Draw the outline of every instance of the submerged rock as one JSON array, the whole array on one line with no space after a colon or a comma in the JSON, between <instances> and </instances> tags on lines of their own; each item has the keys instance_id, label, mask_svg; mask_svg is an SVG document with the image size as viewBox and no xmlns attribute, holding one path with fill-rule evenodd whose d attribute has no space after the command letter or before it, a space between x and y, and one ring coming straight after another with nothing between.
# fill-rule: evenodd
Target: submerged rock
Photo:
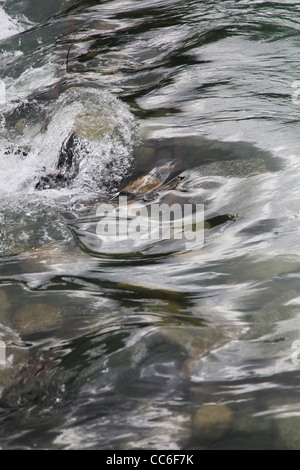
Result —
<instances>
[{"instance_id":1,"label":"submerged rock","mask_svg":"<svg viewBox=\"0 0 300 470\"><path fill-rule=\"evenodd\" d=\"M11 307L9 300L8 300L6 292L4 290L0 290L0 324L6 324L8 319L8 315Z\"/></svg>"},{"instance_id":2,"label":"submerged rock","mask_svg":"<svg viewBox=\"0 0 300 470\"><path fill-rule=\"evenodd\" d=\"M43 363L44 359L38 355L36 358L32 359L30 349L30 345L25 342L26 338L31 335L49 333L60 326L62 321L61 309L42 304L28 305L18 310L14 313L7 294L4 290L0 290L0 399L2 406L17 406L21 403L24 386L28 381L33 381L37 371L44 367Z\"/></svg>"},{"instance_id":3,"label":"submerged rock","mask_svg":"<svg viewBox=\"0 0 300 470\"><path fill-rule=\"evenodd\" d=\"M159 188L162 184L162 181L160 180L155 176L150 174L151 175L146 175L137 179L132 183L128 185L122 189L122 192L126 193L135 194L144 194Z\"/></svg>"},{"instance_id":4,"label":"submerged rock","mask_svg":"<svg viewBox=\"0 0 300 470\"><path fill-rule=\"evenodd\" d=\"M0 372L0 400L9 405L10 406L16 406L19 402L19 396L17 386L18 381L28 362L29 356L29 352L28 348L14 331L0 324L0 341L1 339L0 347L1 351ZM4 400L4 394L6 398Z\"/></svg>"},{"instance_id":5,"label":"submerged rock","mask_svg":"<svg viewBox=\"0 0 300 470\"><path fill-rule=\"evenodd\" d=\"M26 338L32 335L50 333L61 325L62 319L60 309L48 305L38 304L33 305L28 305L19 310L14 314L6 315L5 322L0 323L0 402L3 407L16 407L21 405L26 398L25 396L29 389L31 394L38 385L36 382L36 376L39 372L52 366L54 362L54 357L51 350L42 350L34 353L30 348L31 345L25 342ZM5 295L1 294L3 312L9 309L10 305Z\"/></svg>"},{"instance_id":6,"label":"submerged rock","mask_svg":"<svg viewBox=\"0 0 300 470\"><path fill-rule=\"evenodd\" d=\"M195 171L199 171L202 176L217 176L243 178L253 175L263 173L267 171L266 162L261 158L246 158L248 159L225 160L220 161L204 165L202 165L195 169Z\"/></svg>"},{"instance_id":7,"label":"submerged rock","mask_svg":"<svg viewBox=\"0 0 300 470\"><path fill-rule=\"evenodd\" d=\"M217 404L213 405L205 405L198 410L194 418L193 429L195 435L202 440L206 441L210 441L219 439L225 436L229 430L233 419L233 414L232 410L223 404Z\"/></svg>"},{"instance_id":8,"label":"submerged rock","mask_svg":"<svg viewBox=\"0 0 300 470\"><path fill-rule=\"evenodd\" d=\"M157 166L156 166L150 170L145 174L138 175L129 182L126 186L121 189L121 194L128 194L134 196L136 196L150 193L161 188L163 186L168 189L175 188L180 181L177 177L181 172L172 161L170 161Z\"/></svg>"},{"instance_id":9,"label":"submerged rock","mask_svg":"<svg viewBox=\"0 0 300 470\"><path fill-rule=\"evenodd\" d=\"M293 450L300 450L300 431L299 433L300 417L298 416L294 416L292 417L286 417L280 418L276 420L276 424L278 435L278 449Z\"/></svg>"},{"instance_id":10,"label":"submerged rock","mask_svg":"<svg viewBox=\"0 0 300 470\"><path fill-rule=\"evenodd\" d=\"M82 137L88 140L92 140L96 141L101 139L108 135L113 135L117 131L116 127L116 123L113 119L111 120L103 114L103 110L99 110L97 103L89 103L89 107L85 107L76 115L72 129L73 133Z\"/></svg>"},{"instance_id":11,"label":"submerged rock","mask_svg":"<svg viewBox=\"0 0 300 470\"><path fill-rule=\"evenodd\" d=\"M165 288L162 286L157 284L143 283L140 284L136 283L126 283L122 282L117 284L118 289L126 291L136 292L137 294L146 295L150 297L160 298L164 299L173 299L175 300L180 299L184 296L180 291L173 289L169 287Z\"/></svg>"},{"instance_id":12,"label":"submerged rock","mask_svg":"<svg viewBox=\"0 0 300 470\"><path fill-rule=\"evenodd\" d=\"M230 339L222 327L210 328L204 326L195 328L190 327L170 326L164 326L160 328L160 333L166 342L180 348L185 352L187 356L182 365L181 370L181 375L186 379L190 380L199 367L203 358L212 350L224 345L231 340Z\"/></svg>"},{"instance_id":13,"label":"submerged rock","mask_svg":"<svg viewBox=\"0 0 300 470\"><path fill-rule=\"evenodd\" d=\"M19 310L14 314L13 319L13 324L16 330L19 331L22 336L25 336L37 333L47 332L57 328L61 323L62 319L60 309L43 304L35 304L33 305L28 305Z\"/></svg>"}]
</instances>

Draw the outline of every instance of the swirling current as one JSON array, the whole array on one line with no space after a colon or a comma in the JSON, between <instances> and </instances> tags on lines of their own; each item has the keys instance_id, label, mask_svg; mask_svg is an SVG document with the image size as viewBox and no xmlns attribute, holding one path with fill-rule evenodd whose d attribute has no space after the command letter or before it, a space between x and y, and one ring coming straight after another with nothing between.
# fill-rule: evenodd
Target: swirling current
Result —
<instances>
[{"instance_id":1,"label":"swirling current","mask_svg":"<svg viewBox=\"0 0 300 470\"><path fill-rule=\"evenodd\" d=\"M299 95L300 1L197 0L1 0L0 5L0 449L300 449L300 276ZM114 207L120 195L127 196L128 206L140 222L145 208L155 204L204 207L203 243L187 246L180 239L131 239L99 236L103 208ZM125 218L137 222L131 211Z\"/></svg>"}]
</instances>

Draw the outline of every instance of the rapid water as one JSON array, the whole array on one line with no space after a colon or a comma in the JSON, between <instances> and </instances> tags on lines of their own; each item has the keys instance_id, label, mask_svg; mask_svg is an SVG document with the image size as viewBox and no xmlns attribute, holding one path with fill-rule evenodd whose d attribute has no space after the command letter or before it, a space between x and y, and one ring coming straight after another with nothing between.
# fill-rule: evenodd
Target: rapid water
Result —
<instances>
[{"instance_id":1,"label":"rapid water","mask_svg":"<svg viewBox=\"0 0 300 470\"><path fill-rule=\"evenodd\" d=\"M0 251L0 385L0 448L5 449L188 449L300 449L299 415L300 333L299 178L300 173L298 123L300 117L298 65L300 1L250 1L97 0L8 0L0 2ZM176 179L176 184L167 184L148 194L133 196L136 204L172 202L205 204L205 244L190 251L168 239L125 247L112 241L104 245L96 234L99 221L98 205L109 202L133 179L148 173ZM73 147L72 166L68 167L70 141ZM67 156L60 168L62 148Z\"/></svg>"}]
</instances>

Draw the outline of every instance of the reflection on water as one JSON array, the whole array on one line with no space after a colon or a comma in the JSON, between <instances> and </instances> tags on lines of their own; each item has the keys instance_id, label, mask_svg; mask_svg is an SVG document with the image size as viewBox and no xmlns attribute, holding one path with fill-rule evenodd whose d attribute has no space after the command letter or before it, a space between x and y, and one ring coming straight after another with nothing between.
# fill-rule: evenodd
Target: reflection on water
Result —
<instances>
[{"instance_id":1,"label":"reflection on water","mask_svg":"<svg viewBox=\"0 0 300 470\"><path fill-rule=\"evenodd\" d=\"M300 2L224 1L129 1L60 0L52 1L7 0L0 5L0 78L6 89L0 116L0 238L1 260L0 283L0 340L5 347L6 365L0 364L0 448L175 449L300 448L298 381L299 376L299 259L298 106L292 101L293 83L297 78L297 58ZM103 245L97 236L98 203L117 203L119 194L127 195L131 204L205 204L205 246L187 251L180 243L164 240L123 250Z\"/></svg>"}]
</instances>

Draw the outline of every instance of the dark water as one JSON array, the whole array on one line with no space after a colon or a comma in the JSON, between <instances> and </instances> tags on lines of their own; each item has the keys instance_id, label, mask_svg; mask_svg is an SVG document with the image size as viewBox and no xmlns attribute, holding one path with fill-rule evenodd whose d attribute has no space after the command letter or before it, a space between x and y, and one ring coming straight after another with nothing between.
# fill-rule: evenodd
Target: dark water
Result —
<instances>
[{"instance_id":1,"label":"dark water","mask_svg":"<svg viewBox=\"0 0 300 470\"><path fill-rule=\"evenodd\" d=\"M300 449L300 374L298 354L300 336L299 173L299 104L297 99L300 1L180 1L9 0L0 3L0 75L2 87L0 133L0 251L0 339L5 347L6 363L1 365L0 448L51 449ZM168 180L176 177L176 184L168 184L149 194L133 196L138 201L204 203L206 224L204 246L189 251L167 240L124 248L110 241L104 248L96 235L98 203L107 201L134 178L160 167ZM79 113L83 113L77 126L104 130L102 135L76 152L76 171L68 184L44 179L57 170L58 153Z\"/></svg>"}]
</instances>

